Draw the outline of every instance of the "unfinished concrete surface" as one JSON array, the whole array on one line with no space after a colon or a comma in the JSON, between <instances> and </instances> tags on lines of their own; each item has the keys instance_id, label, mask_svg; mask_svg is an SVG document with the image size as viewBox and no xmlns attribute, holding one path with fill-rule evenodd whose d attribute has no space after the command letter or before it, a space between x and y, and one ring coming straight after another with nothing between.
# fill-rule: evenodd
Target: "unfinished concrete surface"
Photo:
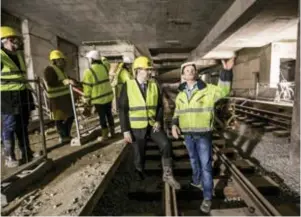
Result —
<instances>
[{"instance_id":1,"label":"unfinished concrete surface","mask_svg":"<svg viewBox=\"0 0 301 217\"><path fill-rule=\"evenodd\" d=\"M11 208L12 212L8 211L10 207L1 211L14 216L35 215L40 216L65 215L78 215L83 207L94 191L104 180L107 175L119 156L124 150L126 147L121 139L120 141L103 144L98 144L99 148L94 147L94 151L81 155L74 159L59 159L54 162L54 165L57 169L50 172L39 184L32 187L34 189L29 189L27 190L36 192L28 197L24 197L19 201L15 201L12 203L20 203L16 204L17 208ZM64 167L64 173L59 173Z\"/></svg>"}]
</instances>

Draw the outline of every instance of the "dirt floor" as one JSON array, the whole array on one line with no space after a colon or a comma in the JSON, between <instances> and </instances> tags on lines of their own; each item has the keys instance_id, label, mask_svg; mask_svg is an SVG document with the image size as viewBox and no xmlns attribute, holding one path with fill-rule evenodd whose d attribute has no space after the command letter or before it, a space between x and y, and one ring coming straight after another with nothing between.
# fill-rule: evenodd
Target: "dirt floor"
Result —
<instances>
[{"instance_id":1,"label":"dirt floor","mask_svg":"<svg viewBox=\"0 0 301 217\"><path fill-rule=\"evenodd\" d=\"M55 128L50 128L46 130L50 132L46 137L46 146L49 159L55 160L59 158L67 155L73 152L80 150L82 147L77 146L70 147L70 144L63 144L63 145L59 143L59 136L56 132ZM86 130L93 131L92 140L94 140L96 136L101 136L99 125L98 117L93 117L80 122L81 133L88 131ZM31 149L36 152L39 153L43 152L42 141L42 136L38 133L30 133L30 139ZM1 178L3 179L16 171L21 167L12 168L8 168L4 166L5 161L4 160L3 153L2 151L1 166ZM16 149L15 154L16 152L17 159L20 159L21 154L17 144L18 141L16 139ZM76 131L75 124L73 124L72 133L72 137L76 137ZM120 132L120 127L116 125L118 125L118 121L115 119L116 128L116 132ZM19 165L22 166L24 165Z\"/></svg>"},{"instance_id":2,"label":"dirt floor","mask_svg":"<svg viewBox=\"0 0 301 217\"><path fill-rule=\"evenodd\" d=\"M94 191L97 186L101 183L119 155L124 150L125 146L123 141L120 137L102 144L96 142L96 143L87 145L83 152L77 152L77 156L56 160L52 171L37 185L33 186L24 193L35 192L27 197L23 197L21 202L14 201L17 207L14 211L8 214L14 216L20 216L35 215L39 216L62 215L76 215ZM10 210L13 206L13 203L10 204ZM91 151L87 155L87 151ZM20 203L18 207L16 203Z\"/></svg>"},{"instance_id":3,"label":"dirt floor","mask_svg":"<svg viewBox=\"0 0 301 217\"><path fill-rule=\"evenodd\" d=\"M94 138L89 142L81 146L70 146L70 144L62 145L58 143L58 136L55 131L46 137L48 158L52 159L54 163L52 170L36 184L28 187L28 189L21 193L21 195L1 210L2 215L24 216L31 215L45 216L54 215L76 215L94 191L96 187L104 180L104 178L115 162L118 156L126 149L120 133L117 133L115 137L104 142L99 142L96 137L101 135L97 127L99 125L98 120L94 118L94 121L82 124L81 130L92 129ZM32 134L30 137L32 150L36 151L41 150L41 138L40 134ZM4 159L1 162L1 175L2 179L8 176L20 168L6 168L4 165ZM75 125L71 136L76 136ZM120 127L116 126L116 132L120 132ZM17 157L20 156L18 150L16 150Z\"/></svg>"}]
</instances>

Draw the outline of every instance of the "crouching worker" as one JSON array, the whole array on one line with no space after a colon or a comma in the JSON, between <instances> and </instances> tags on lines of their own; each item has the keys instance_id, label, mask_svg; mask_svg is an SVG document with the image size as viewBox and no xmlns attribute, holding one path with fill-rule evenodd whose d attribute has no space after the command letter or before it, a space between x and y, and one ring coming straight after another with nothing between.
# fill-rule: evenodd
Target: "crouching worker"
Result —
<instances>
[{"instance_id":1,"label":"crouching worker","mask_svg":"<svg viewBox=\"0 0 301 217\"><path fill-rule=\"evenodd\" d=\"M203 201L200 208L204 213L209 213L211 208L211 204L213 188L212 165L212 129L214 114L214 106L215 102L229 94L232 78L232 70L234 59L230 59L226 64L223 60L223 70L220 75L218 86L207 84L198 78L195 63L191 62L186 63L181 66L181 72L185 81L179 87L179 93L176 98L176 107L172 123L172 134L174 138L178 139L181 132L184 134L185 144L189 154L193 173L192 178L192 185L203 189Z\"/></svg>"},{"instance_id":2,"label":"crouching worker","mask_svg":"<svg viewBox=\"0 0 301 217\"><path fill-rule=\"evenodd\" d=\"M31 111L35 109L32 93L31 93L29 84L19 82L14 80L23 80L27 78L26 69L22 48L22 37L13 28L5 26L1 26L1 83L0 87L1 95L1 104L2 140L4 147L5 161L5 165L11 168L19 165L15 155L15 133L18 140L18 144L22 154L21 163L29 162L32 159L34 154L30 148L28 130L29 119Z\"/></svg>"},{"instance_id":3,"label":"crouching worker","mask_svg":"<svg viewBox=\"0 0 301 217\"><path fill-rule=\"evenodd\" d=\"M159 147L162 155L163 177L163 181L168 183L172 187L176 189L180 189L180 185L174 178L172 168L172 149L171 144L162 128L163 112L162 97L160 93L158 85L150 77L150 73L153 67L150 61L147 57L141 56L134 60L132 68L133 68L133 74L135 79L129 80L123 85L120 95L119 102L119 110L121 129L124 135L125 142L129 143L133 143L134 151L134 162L136 171L143 180L144 176L145 150L147 137L150 137Z\"/></svg>"},{"instance_id":4,"label":"crouching worker","mask_svg":"<svg viewBox=\"0 0 301 217\"><path fill-rule=\"evenodd\" d=\"M95 106L95 108L99 116L100 123L101 127L102 137L99 139L103 140L107 139L109 131L108 129L108 125L110 130L111 138L115 133L114 119L112 113L112 109L113 91L109 79L109 67L101 56L97 50L92 50L87 53L86 56L88 59L90 67L84 71L83 81L84 93L84 100L86 103L90 103ZM107 121L109 122L107 126Z\"/></svg>"}]
</instances>

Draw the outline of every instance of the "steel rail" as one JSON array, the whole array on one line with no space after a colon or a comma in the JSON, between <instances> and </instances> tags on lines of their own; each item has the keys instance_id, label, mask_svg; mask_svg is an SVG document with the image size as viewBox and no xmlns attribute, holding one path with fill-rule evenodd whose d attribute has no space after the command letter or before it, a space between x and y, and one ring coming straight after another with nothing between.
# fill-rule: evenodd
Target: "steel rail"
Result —
<instances>
[{"instance_id":1,"label":"steel rail","mask_svg":"<svg viewBox=\"0 0 301 217\"><path fill-rule=\"evenodd\" d=\"M266 199L264 197L256 188L239 170L225 155L219 152L220 149L215 146L213 146L213 150L217 155L222 162L231 173L232 176L234 180L244 192L248 197L249 198L243 198L244 200L248 202L248 207L250 208L254 208L254 212L260 211L259 212L261 213L257 213L255 214L266 216L281 216L281 215L271 203Z\"/></svg>"}]
</instances>

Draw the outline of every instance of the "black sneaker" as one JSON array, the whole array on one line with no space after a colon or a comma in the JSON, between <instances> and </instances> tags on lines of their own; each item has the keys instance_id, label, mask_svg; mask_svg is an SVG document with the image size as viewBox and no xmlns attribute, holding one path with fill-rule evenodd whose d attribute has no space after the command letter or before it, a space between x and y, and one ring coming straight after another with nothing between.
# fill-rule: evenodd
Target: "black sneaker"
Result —
<instances>
[{"instance_id":1,"label":"black sneaker","mask_svg":"<svg viewBox=\"0 0 301 217\"><path fill-rule=\"evenodd\" d=\"M200 210L204 213L208 214L210 212L212 203L211 200L203 200L203 201L200 207Z\"/></svg>"},{"instance_id":2,"label":"black sneaker","mask_svg":"<svg viewBox=\"0 0 301 217\"><path fill-rule=\"evenodd\" d=\"M24 164L29 162L33 159L33 155L31 152L26 155L28 156L22 155L22 156L20 160L20 164Z\"/></svg>"}]
</instances>

